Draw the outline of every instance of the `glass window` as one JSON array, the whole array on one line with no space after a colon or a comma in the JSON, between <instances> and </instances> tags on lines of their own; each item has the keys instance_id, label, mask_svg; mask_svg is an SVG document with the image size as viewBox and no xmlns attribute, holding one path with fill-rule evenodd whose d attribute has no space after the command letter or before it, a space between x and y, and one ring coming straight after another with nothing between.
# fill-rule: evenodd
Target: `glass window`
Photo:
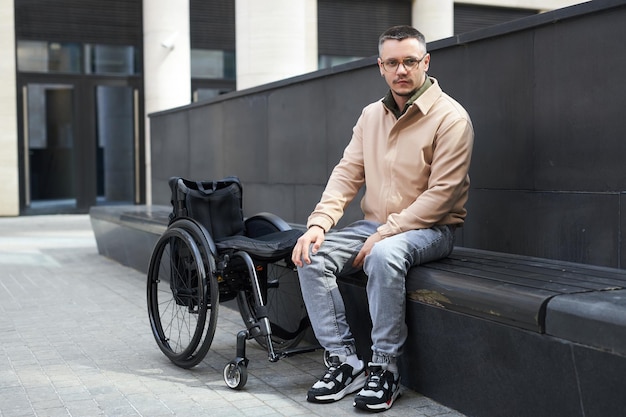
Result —
<instances>
[{"instance_id":1,"label":"glass window","mask_svg":"<svg viewBox=\"0 0 626 417\"><path fill-rule=\"evenodd\" d=\"M77 73L81 73L81 46L77 43L68 43L37 41L18 41L17 46L17 52L18 70L25 72L46 72Z\"/></svg>"},{"instance_id":2,"label":"glass window","mask_svg":"<svg viewBox=\"0 0 626 417\"><path fill-rule=\"evenodd\" d=\"M236 75L235 62L235 54L233 51L213 50L191 49L191 77L203 79L235 79Z\"/></svg>"},{"instance_id":3,"label":"glass window","mask_svg":"<svg viewBox=\"0 0 626 417\"><path fill-rule=\"evenodd\" d=\"M318 69L322 69L329 68L334 66L343 64L357 60L361 59L364 57L342 56L324 55L320 55L318 63Z\"/></svg>"},{"instance_id":4,"label":"glass window","mask_svg":"<svg viewBox=\"0 0 626 417\"><path fill-rule=\"evenodd\" d=\"M87 74L107 74L132 75L137 73L135 63L136 59L135 54L135 48L131 46L97 45L87 44L85 48L86 65L85 66Z\"/></svg>"},{"instance_id":5,"label":"glass window","mask_svg":"<svg viewBox=\"0 0 626 417\"><path fill-rule=\"evenodd\" d=\"M236 55L235 51L224 51L224 79L232 80L236 80Z\"/></svg>"},{"instance_id":6,"label":"glass window","mask_svg":"<svg viewBox=\"0 0 626 417\"><path fill-rule=\"evenodd\" d=\"M193 98L193 102L204 101L209 100L220 95L225 94L233 90L234 89L222 88L199 88L194 91Z\"/></svg>"},{"instance_id":7,"label":"glass window","mask_svg":"<svg viewBox=\"0 0 626 417\"><path fill-rule=\"evenodd\" d=\"M136 51L133 46L100 45L90 44L49 42L43 41L18 41L17 50L18 70L24 72L47 72L79 74L83 72L87 74L130 75L138 74L138 69ZM80 65L84 58L84 66Z\"/></svg>"}]
</instances>

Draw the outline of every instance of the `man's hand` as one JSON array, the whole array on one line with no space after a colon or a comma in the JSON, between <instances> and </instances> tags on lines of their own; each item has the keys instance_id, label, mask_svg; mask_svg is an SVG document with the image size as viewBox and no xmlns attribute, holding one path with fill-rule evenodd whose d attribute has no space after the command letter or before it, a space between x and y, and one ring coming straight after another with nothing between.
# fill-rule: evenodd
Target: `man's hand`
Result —
<instances>
[{"instance_id":1,"label":"man's hand","mask_svg":"<svg viewBox=\"0 0 626 417\"><path fill-rule=\"evenodd\" d=\"M299 238L292 252L292 260L295 265L299 267L303 267L303 262L307 264L311 264L309 253L309 249L312 243L311 253L316 254L325 238L325 232L323 228L313 225Z\"/></svg>"},{"instance_id":2,"label":"man's hand","mask_svg":"<svg viewBox=\"0 0 626 417\"><path fill-rule=\"evenodd\" d=\"M377 232L368 237L364 244L359 252L353 262L353 266L356 268L362 268L365 260L365 257L369 255L374 245L378 242L382 240L381 235Z\"/></svg>"}]
</instances>

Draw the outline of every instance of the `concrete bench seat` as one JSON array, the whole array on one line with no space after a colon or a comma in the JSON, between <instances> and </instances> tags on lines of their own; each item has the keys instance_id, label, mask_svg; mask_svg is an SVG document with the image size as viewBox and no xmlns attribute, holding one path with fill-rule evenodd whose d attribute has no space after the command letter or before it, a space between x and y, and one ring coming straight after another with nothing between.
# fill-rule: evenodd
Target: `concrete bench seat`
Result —
<instances>
[{"instance_id":1,"label":"concrete bench seat","mask_svg":"<svg viewBox=\"0 0 626 417\"><path fill-rule=\"evenodd\" d=\"M626 414L626 271L617 269L457 247L450 257L411 269L407 278L407 321L409 335L400 364L403 384L443 404L469 416L486 417L618 417ZM153 244L165 229L170 208L165 206L95 207L90 213L100 253L142 271L146 271ZM346 300L348 319L352 324L360 353L369 351L371 322L362 318L369 317L363 274L356 274L340 278L339 286Z\"/></svg>"},{"instance_id":2,"label":"concrete bench seat","mask_svg":"<svg viewBox=\"0 0 626 417\"><path fill-rule=\"evenodd\" d=\"M95 206L90 209L90 219L96 240L99 253L120 263L145 273L147 273L152 250L158 239L167 228L168 218L171 208L167 206L157 206L122 205L118 206Z\"/></svg>"},{"instance_id":3,"label":"concrete bench seat","mask_svg":"<svg viewBox=\"0 0 626 417\"><path fill-rule=\"evenodd\" d=\"M626 288L626 271L578 264L463 248L457 248L450 257L412 271L407 286L407 294L410 299L469 314L540 333L546 333L546 316L553 303L566 310L565 304L557 301L565 295L600 293L600 298L605 298L603 292ZM578 309L584 297L579 296L568 298L567 308ZM626 354L626 338L621 352ZM560 327L552 319L552 327ZM567 320L563 314L559 321Z\"/></svg>"}]
</instances>

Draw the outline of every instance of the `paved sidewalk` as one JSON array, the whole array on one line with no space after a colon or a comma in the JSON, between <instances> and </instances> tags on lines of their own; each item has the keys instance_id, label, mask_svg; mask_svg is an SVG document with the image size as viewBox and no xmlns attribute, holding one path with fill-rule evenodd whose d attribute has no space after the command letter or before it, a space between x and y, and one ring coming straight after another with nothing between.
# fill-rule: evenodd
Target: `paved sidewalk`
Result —
<instances>
[{"instance_id":1,"label":"paved sidewalk","mask_svg":"<svg viewBox=\"0 0 626 417\"><path fill-rule=\"evenodd\" d=\"M266 352L249 341L247 353L250 359L248 383L243 391L234 391L226 387L222 377L223 366L235 356L235 335L243 326L239 313L226 305L220 306L216 335L206 360L191 370L177 368L159 351L150 331L146 309L144 275L99 255L87 215L60 215L8 218L0 218L0 417L36 416L144 416L149 417L172 416L190 417L209 416L328 416L367 415L354 409L350 398L328 405L309 404L305 400L305 392L322 372L322 356L320 351L283 359L276 363L268 363ZM385 416L464 417L459 413L446 408L408 389L404 389L403 395Z\"/></svg>"}]
</instances>

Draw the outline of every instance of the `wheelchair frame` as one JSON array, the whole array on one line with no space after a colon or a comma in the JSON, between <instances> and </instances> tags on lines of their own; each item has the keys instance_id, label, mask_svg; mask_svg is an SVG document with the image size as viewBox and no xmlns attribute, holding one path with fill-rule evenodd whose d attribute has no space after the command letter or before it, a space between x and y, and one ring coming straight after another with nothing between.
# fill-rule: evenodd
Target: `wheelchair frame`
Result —
<instances>
[{"instance_id":1,"label":"wheelchair frame","mask_svg":"<svg viewBox=\"0 0 626 417\"><path fill-rule=\"evenodd\" d=\"M225 365L223 373L225 383L232 389L242 389L247 381L246 341L252 339L268 350L268 361L275 362L282 358L319 349L320 345L297 347L310 325L301 296L295 267L290 259L293 244L270 255L253 250L256 243L263 244L269 239L279 243L287 238L291 242L298 233L279 217L268 213L261 213L245 220L248 242L245 250L227 240L215 243L204 226L192 218L180 217L173 220L156 244L151 257L147 280L147 305L152 332L161 351L177 366L190 368L200 363L209 351L215 332L220 301L235 299L246 328L237 334L236 357Z\"/></svg>"}]
</instances>

